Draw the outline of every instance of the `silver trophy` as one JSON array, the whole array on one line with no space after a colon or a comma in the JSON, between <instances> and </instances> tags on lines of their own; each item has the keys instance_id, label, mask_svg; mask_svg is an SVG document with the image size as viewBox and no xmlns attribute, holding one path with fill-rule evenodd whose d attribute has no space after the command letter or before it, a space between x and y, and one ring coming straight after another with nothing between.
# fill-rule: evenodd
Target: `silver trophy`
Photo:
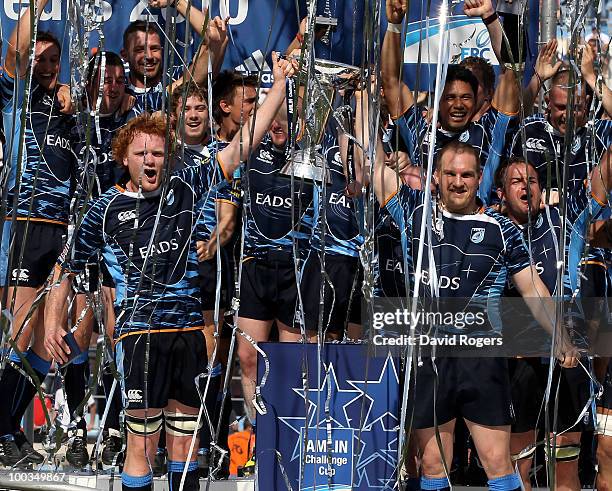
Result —
<instances>
[{"instance_id":1,"label":"silver trophy","mask_svg":"<svg viewBox=\"0 0 612 491\"><path fill-rule=\"evenodd\" d=\"M307 105L305 113L298 116L297 135L297 149L281 170L281 174L327 184L331 182L329 170L324 157L320 151L320 144L323 138L329 118L332 113L336 91L349 88L355 87L359 78L360 68L336 62L315 58L314 73L312 80L308 81L308 70L306 66L295 76L298 93L304 94L307 98Z\"/></svg>"}]
</instances>

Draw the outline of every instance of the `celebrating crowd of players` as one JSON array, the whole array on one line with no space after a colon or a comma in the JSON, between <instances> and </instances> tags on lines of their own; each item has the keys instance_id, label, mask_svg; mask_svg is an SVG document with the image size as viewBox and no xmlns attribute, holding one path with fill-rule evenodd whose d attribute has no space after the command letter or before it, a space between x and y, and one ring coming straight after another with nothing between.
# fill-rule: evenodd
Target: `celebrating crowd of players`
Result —
<instances>
[{"instance_id":1,"label":"celebrating crowd of players","mask_svg":"<svg viewBox=\"0 0 612 491\"><path fill-rule=\"evenodd\" d=\"M582 355L546 300L552 297L606 298L611 227L606 215L611 185L612 103L608 88L597 81L591 48L582 51L581 81L555 58L555 40L542 47L529 86L520 91L514 71L503 65L498 80L488 61L472 57L448 68L437 114L421 106L401 79L401 35L406 2L387 0L388 26L382 47L380 83L384 97L377 115L363 86L344 98L355 114L350 128L330 124L319 145L330 178L324 183L283 175L296 141L286 101L287 84L299 65L290 51L304 44L302 29L285 57L272 53L274 83L259 106L258 77L220 69L227 43L226 20L207 17L184 0L173 5L204 38L190 65L170 67L172 82L163 85L163 37L155 24L136 20L124 31L122 53L98 52L89 61L82 100L75 101L58 81L61 45L53 35L37 31L31 68L27 62L32 36L29 10L25 10L9 40L0 81L5 136L2 199L3 223L0 263L3 326L7 340L0 385L0 462L8 467L45 462L20 430L22 416L55 361L62 378L73 424L65 459L76 468L89 464L83 409L89 378L88 349L95 324L111 338L103 376L109 404L101 460L110 466L121 462L123 489L152 489L152 463L160 446L167 449L169 483L198 490L198 452L190 451L192 434L199 432L199 448L211 452L226 441L229 414L220 397L234 322L246 413L254 427L260 403L256 388L257 343L274 338L285 342L315 341L322 327L327 339L362 340L363 251L365 236L362 205L371 191L376 196L374 295L384 297L454 297L482 303L507 295L528 298L532 321L557 337L552 384L558 388L553 435L543 435L540 411L550 363L534 358L424 358L416 369L409 397L416 465L410 467L415 489L448 490L456 419L463 417L492 490L528 489L536 441L552 441L556 488L579 489L578 464L582 431L598 432L598 489L612 485L612 405L605 364ZM485 22L497 59L502 60L502 27L490 0L465 0L464 12ZM519 120L519 109L530 112L547 82L542 111ZM369 135L372 118L379 118L381 134ZM165 0L151 0L151 7L168 7ZM430 213L432 234L422 234ZM564 141L571 126L573 142ZM588 123L594 107L599 117ZM38 13L47 1L37 0ZM424 185L429 168L433 180ZM558 282L559 265L566 265Z\"/></svg>"}]
</instances>

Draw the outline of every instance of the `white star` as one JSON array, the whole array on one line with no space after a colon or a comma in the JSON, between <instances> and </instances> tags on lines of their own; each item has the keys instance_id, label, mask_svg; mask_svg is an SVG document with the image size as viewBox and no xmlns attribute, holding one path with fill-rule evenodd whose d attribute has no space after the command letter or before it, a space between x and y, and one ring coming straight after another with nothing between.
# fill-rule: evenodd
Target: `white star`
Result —
<instances>
[{"instance_id":1,"label":"white star","mask_svg":"<svg viewBox=\"0 0 612 491\"><path fill-rule=\"evenodd\" d=\"M549 248L547 248L546 245L544 245L542 251L542 252L545 256L547 259L547 252L553 249Z\"/></svg>"},{"instance_id":2,"label":"white star","mask_svg":"<svg viewBox=\"0 0 612 491\"><path fill-rule=\"evenodd\" d=\"M177 226L174 232L174 233L179 236L177 237L182 237L181 231L182 233L183 228L179 228L177 224Z\"/></svg>"}]
</instances>

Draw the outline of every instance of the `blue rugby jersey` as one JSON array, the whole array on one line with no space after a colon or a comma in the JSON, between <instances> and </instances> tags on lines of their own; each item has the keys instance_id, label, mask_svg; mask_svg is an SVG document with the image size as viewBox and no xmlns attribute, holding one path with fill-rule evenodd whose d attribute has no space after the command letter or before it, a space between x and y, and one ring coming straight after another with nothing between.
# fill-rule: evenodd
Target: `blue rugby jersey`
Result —
<instances>
[{"instance_id":1,"label":"blue rugby jersey","mask_svg":"<svg viewBox=\"0 0 612 491\"><path fill-rule=\"evenodd\" d=\"M564 154L564 138L547 120L545 115L535 114L524 119L525 141L523 145L522 132L517 130L513 137L509 153L513 156L526 157L538 172L543 187L547 187L548 179L548 174L550 171L550 186L554 188L561 187L557 180L557 169L559 169L559 177L562 178ZM612 121L606 120L595 120L594 128L586 127L576 129L571 149L571 160L567 164L568 174L568 186L572 188L586 179L593 163L598 164L604 151L612 144Z\"/></svg>"},{"instance_id":2,"label":"blue rugby jersey","mask_svg":"<svg viewBox=\"0 0 612 491\"><path fill-rule=\"evenodd\" d=\"M456 140L469 144L476 148L480 156L482 168L486 165L494 138L495 126L501 123L506 131L517 118L505 115L492 107L477 121L469 123L462 132L450 132L439 128L436 135L435 154L449 141ZM423 116L423 108L412 106L405 113L395 120L396 129L400 134L407 148L413 165L426 167L429 153L429 144L431 125ZM495 140L499 146L498 151L501 155L501 150L504 145L503 139Z\"/></svg>"},{"instance_id":3,"label":"blue rugby jersey","mask_svg":"<svg viewBox=\"0 0 612 491\"><path fill-rule=\"evenodd\" d=\"M552 296L557 296L557 263L558 253L561 247L560 236L560 230L562 221L557 207L548 206L533 217L530 232L527 225L514 224L521 232L526 243L531 249L531 255L533 263L538 274ZM511 281L507 285L505 295L514 296L519 295Z\"/></svg>"},{"instance_id":4,"label":"blue rugby jersey","mask_svg":"<svg viewBox=\"0 0 612 491\"><path fill-rule=\"evenodd\" d=\"M201 328L203 324L201 313L197 257L193 230L196 220L195 205L207 192L220 167L207 161L202 166L188 167L171 176L163 203L161 189L141 197L118 186L113 187L93 203L77 233L73 249L57 262L61 267L74 273L82 273L86 264L100 252L115 282L117 295L115 306L117 316L115 338L148 330L152 332ZM160 213L159 223L155 226L158 209Z\"/></svg>"},{"instance_id":5,"label":"blue rugby jersey","mask_svg":"<svg viewBox=\"0 0 612 491\"><path fill-rule=\"evenodd\" d=\"M516 117L502 113L498 113L491 137L491 141L487 158L482 169L482 175L478 195L485 205L490 205L499 201L498 197L495 191L495 174L501 162L512 136L513 129L516 124Z\"/></svg>"},{"instance_id":6,"label":"blue rugby jersey","mask_svg":"<svg viewBox=\"0 0 612 491\"><path fill-rule=\"evenodd\" d=\"M48 93L32 79L31 91L25 118L25 132L21 166L21 179L18 190L16 186L16 176L25 82L22 78L18 80L14 91L14 78L4 69L0 77L0 97L6 137L4 160L10 167L7 198L8 202L7 216L11 216L13 209L13 198L17 194L16 216L19 220L28 218L55 223L68 224L70 204L75 182L76 168L76 160L71 147L71 133L74 123L73 116L60 113L59 103L53 93ZM13 106L15 101L17 105L15 112Z\"/></svg>"},{"instance_id":7,"label":"blue rugby jersey","mask_svg":"<svg viewBox=\"0 0 612 491\"><path fill-rule=\"evenodd\" d=\"M580 271L585 262L597 263L606 266L604 249L594 248L586 250L586 244L587 226L590 221L598 218L603 207L592 198L587 198L587 189L580 184L569 194L567 207L565 261L566 269L563 274L563 296L571 296L578 287L580 282ZM548 206L534 217L531 229L531 249L532 259L540 277L548 289L552 296L557 296L557 265L560 258L561 246L561 227L563 221L557 206ZM527 226L515 225L522 231L525 241L529 240ZM517 295L511 283L508 287L507 295Z\"/></svg>"},{"instance_id":8,"label":"blue rugby jersey","mask_svg":"<svg viewBox=\"0 0 612 491\"><path fill-rule=\"evenodd\" d=\"M138 88L130 83L126 90L127 93L134 96L136 99L134 106L127 117L131 119L141 114L145 111L151 113L162 109L164 97L168 98L168 86L163 86L163 77L155 86L144 88ZM183 65L173 66L171 73L171 80L167 81L169 85L183 76L185 68ZM166 105L167 109L170 101L167 98Z\"/></svg>"},{"instance_id":9,"label":"blue rugby jersey","mask_svg":"<svg viewBox=\"0 0 612 491\"><path fill-rule=\"evenodd\" d=\"M374 244L375 260L373 269L375 278L374 295L380 297L406 297L407 293L404 274L405 266L401 240L402 232L396 222L385 208L380 208L377 201L375 207L376 224L374 234Z\"/></svg>"},{"instance_id":10,"label":"blue rugby jersey","mask_svg":"<svg viewBox=\"0 0 612 491\"><path fill-rule=\"evenodd\" d=\"M314 188L312 243L315 250L321 251L323 243L320 219L322 218L320 213L322 206L323 195L325 192L325 205L324 250L325 254L350 256L357 257L359 253L359 248L363 243L363 238L360 234L354 207L354 200L346 195L346 179L337 138L332 131L325 134L322 145L326 164L330 170L331 183L323 189L321 184L317 183Z\"/></svg>"},{"instance_id":11,"label":"blue rugby jersey","mask_svg":"<svg viewBox=\"0 0 612 491\"><path fill-rule=\"evenodd\" d=\"M530 266L528 253L520 232L510 220L489 208L483 208L470 215L457 215L441 209L437 212L441 222L441 233L432 231L431 240L432 253L437 281L438 295L432 290L430 270L429 241L426 234L423 250L421 276L421 297L460 298L467 300L466 308L472 305L486 305L489 301L501 297L508 278ZM408 262L410 282L413 286L419 245L424 193L402 185L399 191L388 199L385 207L404 232L402 238L402 250L411 257ZM450 326L444 326L446 332L456 332Z\"/></svg>"},{"instance_id":12,"label":"blue rugby jersey","mask_svg":"<svg viewBox=\"0 0 612 491\"><path fill-rule=\"evenodd\" d=\"M313 184L294 178L294 186L292 191L290 177L280 175L280 171L286 163L285 149L275 148L268 134L257 149L252 153L247 166L241 169L242 176L245 220L244 240L245 256L253 257L264 256L270 250L280 250L291 254L293 250L293 239L298 242L298 249L307 250L312 228L312 216Z\"/></svg>"},{"instance_id":13,"label":"blue rugby jersey","mask_svg":"<svg viewBox=\"0 0 612 491\"><path fill-rule=\"evenodd\" d=\"M240 191L240 179L234 179L230 184L218 171L212 182L212 186L196 206L197 211L196 236L196 241L205 241L209 240L212 233L217 224L216 203L220 201L228 202L237 207L240 207L242 202ZM210 155L222 150L228 145L228 142L217 141L210 144L207 147L202 145L194 146L185 144L184 153L177 165L190 166L197 166L208 160Z\"/></svg>"},{"instance_id":14,"label":"blue rugby jersey","mask_svg":"<svg viewBox=\"0 0 612 491\"><path fill-rule=\"evenodd\" d=\"M567 224L566 228L568 236L566 243L566 262L568 270L565 284L566 294L576 292L580 285L580 272L584 263L593 263L606 267L605 254L604 249L586 247L588 231L588 227L591 221L599 219L608 204L598 202L589 192L585 184L581 182L568 195L566 218Z\"/></svg>"},{"instance_id":15,"label":"blue rugby jersey","mask_svg":"<svg viewBox=\"0 0 612 491\"><path fill-rule=\"evenodd\" d=\"M100 115L99 120L100 139L98 139L98 133L95 120L90 113L86 112L77 116L77 122L72 131L72 140L78 161L79 176L77 184L77 190L80 199L84 200L91 181L93 179L92 197L98 197L116 184L126 171L114 159L112 155L112 141L116 134L127 123L127 114L122 115L117 112L110 115ZM87 131L89 131L89 146L87 142Z\"/></svg>"}]
</instances>

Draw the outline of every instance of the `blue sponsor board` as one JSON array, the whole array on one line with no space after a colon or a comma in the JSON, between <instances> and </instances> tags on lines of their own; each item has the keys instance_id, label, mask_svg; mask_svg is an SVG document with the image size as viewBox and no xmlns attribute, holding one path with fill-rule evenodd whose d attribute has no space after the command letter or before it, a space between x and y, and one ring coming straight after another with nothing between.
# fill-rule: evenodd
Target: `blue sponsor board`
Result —
<instances>
[{"instance_id":1,"label":"blue sponsor board","mask_svg":"<svg viewBox=\"0 0 612 491\"><path fill-rule=\"evenodd\" d=\"M300 487L301 491L351 491L353 487L353 447L355 435L353 429L341 428L326 428L323 424L318 427L306 428L301 428L300 440L306 444L300 446L300 474L304 476Z\"/></svg>"},{"instance_id":2,"label":"blue sponsor board","mask_svg":"<svg viewBox=\"0 0 612 491\"><path fill-rule=\"evenodd\" d=\"M210 0L193 0L192 5L200 9L210 6L212 16L229 17L229 42L223 67L227 69L240 68L254 73L261 69L263 73L262 82L267 85L271 83L270 54L272 50L284 52L294 38L298 30L300 20L307 15L306 0L257 1L253 0L226 0L210 2ZM338 27L322 42L317 42L317 57L358 65L362 58L363 1L335 0L327 10L325 2L319 2L317 14L338 19ZM120 53L122 47L122 34L130 22L148 17L149 21L158 23L160 29L165 30L166 9L149 8L146 0L101 0L97 13L104 35L104 49ZM50 31L59 38L63 48L60 81L67 83L70 79L69 55L68 51L69 41L68 2L64 0L50 0L42 14L38 29ZM21 11L28 7L30 0L3 0L0 10L3 40L3 56L6 51L7 40L15 25ZM175 61L179 54L182 58L187 44L187 58L191 58L199 41L199 36L191 30L190 38L185 40L186 24L183 16L177 16ZM88 52L99 46L99 34L95 31L90 34ZM353 32L360 33L356 37Z\"/></svg>"},{"instance_id":3,"label":"blue sponsor board","mask_svg":"<svg viewBox=\"0 0 612 491\"><path fill-rule=\"evenodd\" d=\"M398 359L386 353L371 356L366 346L330 344L323 346L320 367L317 362L317 346L289 343L263 343L259 345L266 354L270 368L267 381L261 392L267 413L258 415L256 444L259 489L285 489L283 469L294 490L393 490L396 477L399 414L399 392ZM261 354L258 361L258 381L264 376L265 366Z\"/></svg>"},{"instance_id":4,"label":"blue sponsor board","mask_svg":"<svg viewBox=\"0 0 612 491\"><path fill-rule=\"evenodd\" d=\"M284 51L298 32L299 22L307 13L305 0L256 1L252 0L225 0L219 1L193 0L193 5L199 8L211 6L211 15L230 18L230 39L223 67L227 69L238 68L253 72L262 70L262 82L266 85L271 84L270 55L271 50ZM336 0L332 2L317 2L318 15L337 19L338 27L323 40L316 43L316 56L358 66L362 64L366 29L373 29L372 11L365 8L365 0ZM416 87L420 46L419 91L433 88L439 31L438 16L441 0L432 0L429 11L425 11L425 4L411 1L407 24L407 36L404 52L404 79L412 89ZM97 13L105 36L103 48L119 53L122 47L122 33L131 21L148 18L164 29L166 9L149 9L146 0L100 0ZM471 19L462 15L462 3L454 7L453 16L449 17L448 26L451 31L451 56L454 63L468 56L482 56L494 62L487 31L480 19ZM61 80L66 83L70 78L68 51L68 37L70 24L67 20L68 2L64 0L49 0L38 28L53 32L63 43ZM6 41L14 27L20 11L28 6L29 0L3 0L0 10L3 39L3 55L6 51ZM538 34L538 0L529 0L527 77L531 75ZM187 44L187 59L191 58L200 39L191 29L190 39L185 40L186 23L184 17L178 16L175 45L176 55L183 57ZM99 46L99 39L96 32L92 32L89 41L88 51ZM382 37L387 26L383 3L381 7Z\"/></svg>"},{"instance_id":5,"label":"blue sponsor board","mask_svg":"<svg viewBox=\"0 0 612 491\"><path fill-rule=\"evenodd\" d=\"M410 88L422 91L433 91L435 87L436 65L438 61L438 52L441 35L441 28L439 18L442 0L432 0L427 11L424 3L410 2L403 55L404 65L404 80ZM463 14L463 2L454 7L444 26L449 32L450 44L450 64L459 64L465 57L476 56L486 59L498 70L499 65L491 46L488 31L480 18L472 18ZM539 33L539 3L535 0L529 0L529 14L526 21L527 39L526 54L527 52L525 79L529 80L533 73L533 65L537 56L537 45Z\"/></svg>"}]
</instances>

